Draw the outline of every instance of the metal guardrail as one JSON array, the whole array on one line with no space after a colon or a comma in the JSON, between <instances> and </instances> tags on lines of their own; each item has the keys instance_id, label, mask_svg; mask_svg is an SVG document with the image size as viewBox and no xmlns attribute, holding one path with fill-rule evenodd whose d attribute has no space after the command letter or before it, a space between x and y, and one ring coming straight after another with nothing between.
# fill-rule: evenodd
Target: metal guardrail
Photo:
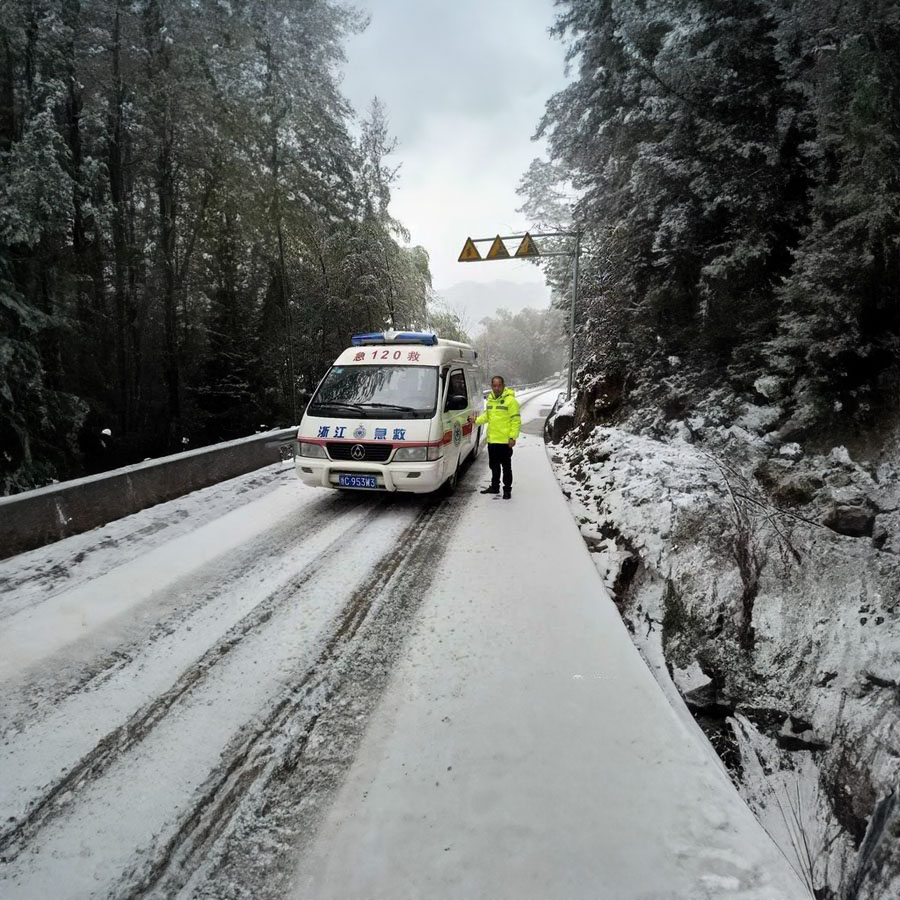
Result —
<instances>
[{"instance_id":1,"label":"metal guardrail","mask_svg":"<svg viewBox=\"0 0 900 900\"><path fill-rule=\"evenodd\" d=\"M290 457L296 427L265 433L149 461L76 480L61 483L6 497L0 497L0 559L89 530L138 511Z\"/></svg>"}]
</instances>

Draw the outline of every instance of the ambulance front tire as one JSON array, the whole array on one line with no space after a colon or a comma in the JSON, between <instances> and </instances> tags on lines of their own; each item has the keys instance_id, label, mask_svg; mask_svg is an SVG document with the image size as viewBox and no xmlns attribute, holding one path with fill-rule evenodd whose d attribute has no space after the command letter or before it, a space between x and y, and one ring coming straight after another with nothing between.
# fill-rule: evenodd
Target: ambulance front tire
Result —
<instances>
[{"instance_id":1,"label":"ambulance front tire","mask_svg":"<svg viewBox=\"0 0 900 900\"><path fill-rule=\"evenodd\" d=\"M475 438L473 447L467 459L473 463L479 454L481 443L481 425L475 430Z\"/></svg>"},{"instance_id":2,"label":"ambulance front tire","mask_svg":"<svg viewBox=\"0 0 900 900\"><path fill-rule=\"evenodd\" d=\"M454 472L441 486L438 490L441 495L448 496L454 494L458 485L461 463L461 459L457 461L457 463Z\"/></svg>"}]
</instances>

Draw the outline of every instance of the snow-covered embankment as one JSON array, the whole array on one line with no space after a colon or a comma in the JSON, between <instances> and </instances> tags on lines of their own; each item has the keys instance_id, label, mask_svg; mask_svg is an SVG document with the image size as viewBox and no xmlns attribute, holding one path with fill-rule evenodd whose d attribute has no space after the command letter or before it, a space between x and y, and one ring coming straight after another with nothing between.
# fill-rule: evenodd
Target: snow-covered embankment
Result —
<instances>
[{"instance_id":1,"label":"snow-covered embankment","mask_svg":"<svg viewBox=\"0 0 900 900\"><path fill-rule=\"evenodd\" d=\"M858 466L843 447L807 459L798 445L766 442L753 433L751 409L745 428L699 420L641 433L603 427L570 435L549 450L558 476L594 558L637 645L677 707L682 698L713 743L745 798L818 897L882 900L900 895L898 776L900 772L900 555L900 481L890 465Z\"/></svg>"}]
</instances>

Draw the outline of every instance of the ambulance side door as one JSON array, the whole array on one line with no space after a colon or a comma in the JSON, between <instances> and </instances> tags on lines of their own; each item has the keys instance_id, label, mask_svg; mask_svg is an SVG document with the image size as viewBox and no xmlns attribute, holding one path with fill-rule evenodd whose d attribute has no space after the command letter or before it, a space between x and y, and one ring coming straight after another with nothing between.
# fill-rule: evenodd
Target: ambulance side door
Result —
<instances>
[{"instance_id":1,"label":"ambulance side door","mask_svg":"<svg viewBox=\"0 0 900 900\"><path fill-rule=\"evenodd\" d=\"M444 420L445 434L448 430L451 435L449 447L454 448L451 456L453 467L457 464L462 448L464 437L464 430L471 407L465 375L461 366L451 368L448 378L444 409Z\"/></svg>"},{"instance_id":2,"label":"ambulance side door","mask_svg":"<svg viewBox=\"0 0 900 900\"><path fill-rule=\"evenodd\" d=\"M476 366L468 366L465 371L468 390L469 406L467 413L467 419L470 412L476 416L481 405L480 382L481 384L480 371ZM476 447L478 440L478 436L481 426L471 425L469 434L467 436L467 446L469 450Z\"/></svg>"}]
</instances>

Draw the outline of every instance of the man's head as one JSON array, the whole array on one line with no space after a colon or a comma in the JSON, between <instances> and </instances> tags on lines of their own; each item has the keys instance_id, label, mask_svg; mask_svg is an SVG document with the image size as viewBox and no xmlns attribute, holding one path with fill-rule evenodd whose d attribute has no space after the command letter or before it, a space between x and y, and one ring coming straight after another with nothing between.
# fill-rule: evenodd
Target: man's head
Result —
<instances>
[{"instance_id":1,"label":"man's head","mask_svg":"<svg viewBox=\"0 0 900 900\"><path fill-rule=\"evenodd\" d=\"M491 378L491 387L495 396L499 396L505 388L505 380L500 376L496 375Z\"/></svg>"}]
</instances>

